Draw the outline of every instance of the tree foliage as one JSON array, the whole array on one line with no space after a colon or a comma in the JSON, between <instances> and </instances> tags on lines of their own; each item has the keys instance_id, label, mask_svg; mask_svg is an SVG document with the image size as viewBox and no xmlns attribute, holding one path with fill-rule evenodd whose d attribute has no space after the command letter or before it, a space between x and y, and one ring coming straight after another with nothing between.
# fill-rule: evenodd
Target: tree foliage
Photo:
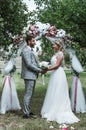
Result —
<instances>
[{"instance_id":1,"label":"tree foliage","mask_svg":"<svg viewBox=\"0 0 86 130\"><path fill-rule=\"evenodd\" d=\"M63 29L73 37L73 43L71 43L71 45L76 51L76 53L82 64L82 65L86 66L86 62L85 58L86 59L85 55L86 47L86 24L85 26L86 20L86 1L84 0L34 0L37 6L37 12L34 13L37 14L36 20L38 20L45 23L49 23L56 26L57 29L61 29L61 28ZM47 53L47 55L51 56L49 55L51 51L50 48ZM46 47L44 50L46 51Z\"/></svg>"},{"instance_id":2,"label":"tree foliage","mask_svg":"<svg viewBox=\"0 0 86 130\"><path fill-rule=\"evenodd\" d=\"M5 46L9 45L11 43L11 39L9 38L9 34L12 34L13 36L17 34L21 33L22 29L23 31L24 26L27 26L28 16L27 8L25 4L22 3L22 0L1 0L0 3L0 45Z\"/></svg>"},{"instance_id":3,"label":"tree foliage","mask_svg":"<svg viewBox=\"0 0 86 130\"><path fill-rule=\"evenodd\" d=\"M52 24L56 26L58 28L62 28L68 32L66 33L70 33L73 37L74 41L79 42L80 45L86 47L86 25L85 27L86 19L86 1L84 0L35 0L35 2L37 5L37 10L38 8L37 12L39 21L43 22L47 22Z\"/></svg>"}]
</instances>

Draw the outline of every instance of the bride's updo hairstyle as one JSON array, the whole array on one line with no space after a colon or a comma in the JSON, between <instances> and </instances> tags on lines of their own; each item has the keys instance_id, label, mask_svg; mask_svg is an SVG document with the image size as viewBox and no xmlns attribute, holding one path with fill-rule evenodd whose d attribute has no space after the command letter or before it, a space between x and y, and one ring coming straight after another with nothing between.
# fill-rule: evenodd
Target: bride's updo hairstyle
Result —
<instances>
[{"instance_id":1,"label":"bride's updo hairstyle","mask_svg":"<svg viewBox=\"0 0 86 130\"><path fill-rule=\"evenodd\" d=\"M62 47L62 43L59 41L55 40L54 44L58 45L59 46L59 50L60 50L64 47Z\"/></svg>"}]
</instances>

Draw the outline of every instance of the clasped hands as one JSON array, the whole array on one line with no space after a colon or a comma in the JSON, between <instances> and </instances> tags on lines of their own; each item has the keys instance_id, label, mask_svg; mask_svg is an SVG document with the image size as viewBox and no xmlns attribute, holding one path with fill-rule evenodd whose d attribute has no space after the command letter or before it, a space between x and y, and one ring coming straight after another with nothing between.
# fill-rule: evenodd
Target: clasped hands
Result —
<instances>
[{"instance_id":1,"label":"clasped hands","mask_svg":"<svg viewBox=\"0 0 86 130\"><path fill-rule=\"evenodd\" d=\"M41 73L44 74L48 71L48 68L44 69L43 68Z\"/></svg>"}]
</instances>

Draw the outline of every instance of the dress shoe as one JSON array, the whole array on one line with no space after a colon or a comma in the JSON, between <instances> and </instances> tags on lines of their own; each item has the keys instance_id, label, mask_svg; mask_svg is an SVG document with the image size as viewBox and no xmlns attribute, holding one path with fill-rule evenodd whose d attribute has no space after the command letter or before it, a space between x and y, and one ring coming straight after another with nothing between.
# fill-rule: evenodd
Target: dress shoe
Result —
<instances>
[{"instance_id":1,"label":"dress shoe","mask_svg":"<svg viewBox=\"0 0 86 130\"><path fill-rule=\"evenodd\" d=\"M33 116L35 114L32 112L30 112L30 115Z\"/></svg>"},{"instance_id":2,"label":"dress shoe","mask_svg":"<svg viewBox=\"0 0 86 130\"><path fill-rule=\"evenodd\" d=\"M33 113L31 111L29 115L33 118L36 119L37 117L38 116Z\"/></svg>"},{"instance_id":3,"label":"dress shoe","mask_svg":"<svg viewBox=\"0 0 86 130\"><path fill-rule=\"evenodd\" d=\"M25 115L27 114L23 115L23 118L29 119L27 118L32 118L32 116L30 115Z\"/></svg>"}]
</instances>

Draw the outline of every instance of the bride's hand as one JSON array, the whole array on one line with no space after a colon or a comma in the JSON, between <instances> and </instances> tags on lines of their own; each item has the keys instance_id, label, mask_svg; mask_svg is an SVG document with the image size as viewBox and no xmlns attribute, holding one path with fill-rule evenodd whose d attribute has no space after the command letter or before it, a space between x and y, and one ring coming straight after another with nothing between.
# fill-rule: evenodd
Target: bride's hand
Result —
<instances>
[{"instance_id":1,"label":"bride's hand","mask_svg":"<svg viewBox=\"0 0 86 130\"><path fill-rule=\"evenodd\" d=\"M48 70L49 69L42 69L42 74L45 74Z\"/></svg>"}]
</instances>

